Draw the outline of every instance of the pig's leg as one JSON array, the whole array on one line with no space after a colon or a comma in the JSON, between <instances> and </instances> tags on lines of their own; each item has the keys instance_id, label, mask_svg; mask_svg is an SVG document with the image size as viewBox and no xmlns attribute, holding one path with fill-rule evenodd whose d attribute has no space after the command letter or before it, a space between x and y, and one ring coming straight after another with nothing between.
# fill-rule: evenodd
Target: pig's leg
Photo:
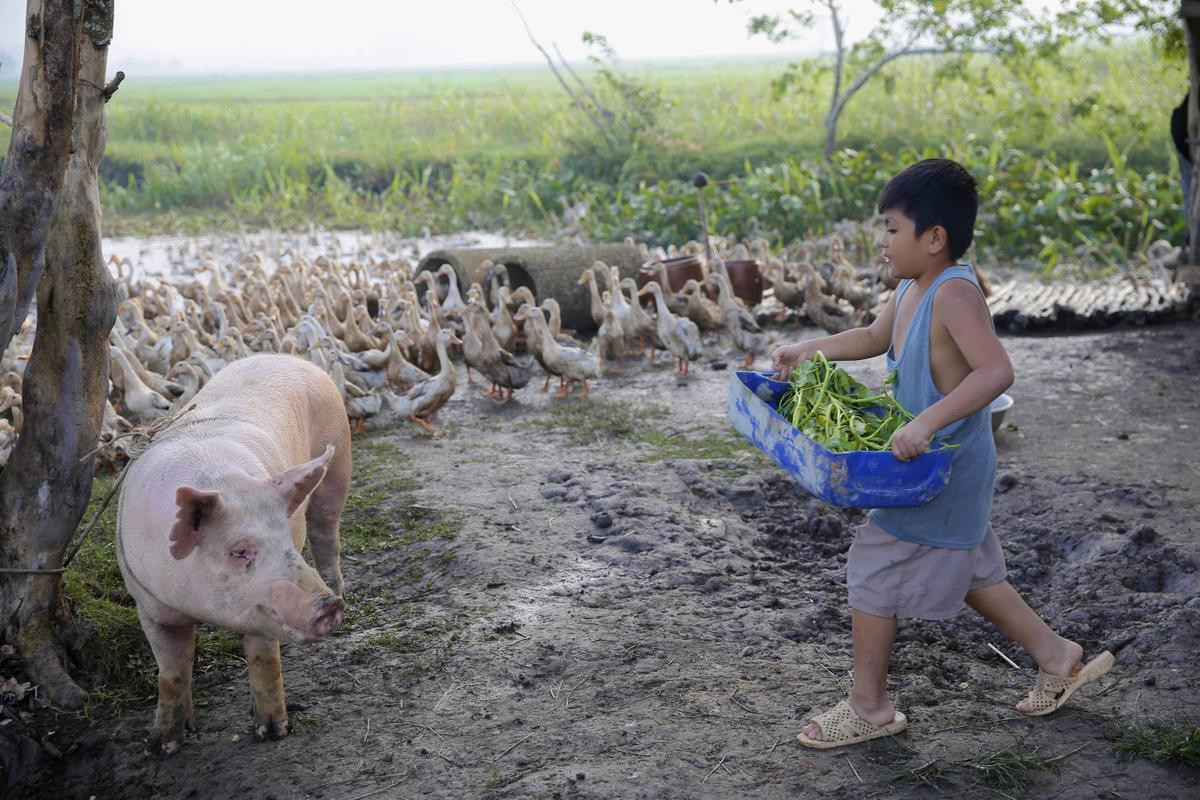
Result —
<instances>
[{"instance_id":1,"label":"pig's leg","mask_svg":"<svg viewBox=\"0 0 1200 800\"><path fill-rule=\"evenodd\" d=\"M351 464L350 448L348 444L338 448L324 478L310 496L306 515L308 536L316 568L324 581L338 597L344 597L344 583L340 567L340 517L346 501L350 482Z\"/></svg>"},{"instance_id":2,"label":"pig's leg","mask_svg":"<svg viewBox=\"0 0 1200 800\"><path fill-rule=\"evenodd\" d=\"M278 640L249 634L244 637L244 647L249 668L255 736L260 740L285 737L288 733L288 726Z\"/></svg>"},{"instance_id":3,"label":"pig's leg","mask_svg":"<svg viewBox=\"0 0 1200 800\"><path fill-rule=\"evenodd\" d=\"M167 626L161 625L140 614L141 623L158 665L158 701L150 745L160 747L163 753L172 754L179 750L185 738L185 730L193 726L194 714L191 695L192 673L195 649L195 625Z\"/></svg>"}]
</instances>

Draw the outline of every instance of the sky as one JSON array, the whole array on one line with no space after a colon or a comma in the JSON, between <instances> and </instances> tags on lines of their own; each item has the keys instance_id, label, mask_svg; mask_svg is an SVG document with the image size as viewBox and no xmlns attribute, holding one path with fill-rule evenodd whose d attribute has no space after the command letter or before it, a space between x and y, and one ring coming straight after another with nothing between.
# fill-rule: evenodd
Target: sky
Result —
<instances>
[{"instance_id":1,"label":"sky","mask_svg":"<svg viewBox=\"0 0 1200 800\"><path fill-rule=\"evenodd\" d=\"M191 0L116 0L114 37L108 59L109 69L148 74L192 73L207 74L348 70L415 70L473 66L544 63L530 41L510 0ZM805 0L747 0L734 4L704 0L517 0L536 37L549 50L554 42L569 61L583 61L589 54L580 37L587 30L606 35L622 60L628 61L812 53L832 49L828 19L821 20L808 38L774 46L762 37L749 37L745 28L751 15L805 7ZM22 53L26 0L0 0L0 81L14 80ZM849 18L850 37L867 32L878 10L870 0L840 0Z\"/></svg>"}]
</instances>

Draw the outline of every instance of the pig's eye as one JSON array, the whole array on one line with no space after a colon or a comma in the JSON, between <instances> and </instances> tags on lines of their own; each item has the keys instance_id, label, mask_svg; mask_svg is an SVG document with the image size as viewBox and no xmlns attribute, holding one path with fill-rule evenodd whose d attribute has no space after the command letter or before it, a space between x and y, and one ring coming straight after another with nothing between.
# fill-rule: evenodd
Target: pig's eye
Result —
<instances>
[{"instance_id":1,"label":"pig's eye","mask_svg":"<svg viewBox=\"0 0 1200 800\"><path fill-rule=\"evenodd\" d=\"M253 560L256 556L256 552L253 548L243 547L239 547L230 551L230 557L234 559L243 560L248 562Z\"/></svg>"}]
</instances>

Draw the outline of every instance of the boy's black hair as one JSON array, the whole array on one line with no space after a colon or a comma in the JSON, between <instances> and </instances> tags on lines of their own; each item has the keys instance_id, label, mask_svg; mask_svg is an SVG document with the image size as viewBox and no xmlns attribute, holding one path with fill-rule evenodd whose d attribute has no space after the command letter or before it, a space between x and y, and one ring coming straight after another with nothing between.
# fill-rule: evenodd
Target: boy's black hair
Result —
<instances>
[{"instance_id":1,"label":"boy's black hair","mask_svg":"<svg viewBox=\"0 0 1200 800\"><path fill-rule=\"evenodd\" d=\"M923 160L905 169L888 181L881 194L877 206L879 214L895 208L915 222L915 235L919 236L935 225L941 226L947 231L950 257L956 261L966 252L973 239L973 227L977 216L978 198L975 179L963 166L952 160L936 158Z\"/></svg>"}]
</instances>

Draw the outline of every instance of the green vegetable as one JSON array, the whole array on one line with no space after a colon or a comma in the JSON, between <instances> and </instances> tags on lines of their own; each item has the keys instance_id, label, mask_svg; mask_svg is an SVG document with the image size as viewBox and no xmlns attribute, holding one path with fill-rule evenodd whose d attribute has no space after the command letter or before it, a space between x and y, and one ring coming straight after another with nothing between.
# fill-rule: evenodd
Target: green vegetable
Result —
<instances>
[{"instance_id":1,"label":"green vegetable","mask_svg":"<svg viewBox=\"0 0 1200 800\"><path fill-rule=\"evenodd\" d=\"M835 452L864 451L889 451L895 432L914 419L885 389L896 382L895 371L888 376L880 393L875 393L835 364L830 362L818 351L813 358L798 365L793 372L789 387L780 400L778 410L781 415L808 436Z\"/></svg>"}]
</instances>

